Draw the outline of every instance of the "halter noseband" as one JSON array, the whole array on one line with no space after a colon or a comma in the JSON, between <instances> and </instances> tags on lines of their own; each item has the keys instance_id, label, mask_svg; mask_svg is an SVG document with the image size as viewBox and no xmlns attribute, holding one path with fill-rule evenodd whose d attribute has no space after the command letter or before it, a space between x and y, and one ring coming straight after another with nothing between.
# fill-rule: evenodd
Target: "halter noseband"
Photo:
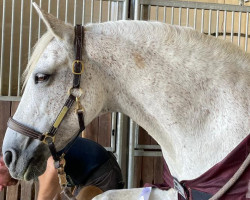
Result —
<instances>
[{"instance_id":1,"label":"halter noseband","mask_svg":"<svg viewBox=\"0 0 250 200\"><path fill-rule=\"evenodd\" d=\"M73 87L69 89L69 96L53 124L50 128L48 132L44 133L39 132L20 123L15 120L11 117L9 119L7 124L9 128L33 139L37 139L48 145L52 156L55 162L55 168L57 168L58 172L59 179L61 187L66 187L67 185L66 175L64 171L65 161L64 156L65 154L73 144L75 140L79 135L85 128L83 114L84 110L80 102L80 98L82 93L82 89L80 87L81 74L83 73L84 69L84 65L82 59L82 52L84 33L84 27L80 25L75 25L75 38L74 43L75 55L75 59L72 64L72 73L74 74L73 81ZM77 117L78 115L79 129L75 137L64 149L63 153L59 156L55 146L55 136L60 125L66 115L74 103L75 101L77 104L76 109ZM73 94L73 90L78 90L79 96Z\"/></svg>"}]
</instances>

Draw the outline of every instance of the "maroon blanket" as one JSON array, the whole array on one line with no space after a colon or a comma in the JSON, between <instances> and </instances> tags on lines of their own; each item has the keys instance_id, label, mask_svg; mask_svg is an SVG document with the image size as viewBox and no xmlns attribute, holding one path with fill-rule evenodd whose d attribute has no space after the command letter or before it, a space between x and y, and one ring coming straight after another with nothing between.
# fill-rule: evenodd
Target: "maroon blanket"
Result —
<instances>
[{"instance_id":1,"label":"maroon blanket","mask_svg":"<svg viewBox=\"0 0 250 200\"><path fill-rule=\"evenodd\" d=\"M180 182L184 187L189 200L205 200L214 194L227 183L227 181L231 178L241 165L244 161L250 152L250 133L237 147L220 162L215 165L210 169L199 177L195 179L191 180L185 180ZM250 200L250 168L249 166L237 182L227 192L220 200ZM174 188L173 178L170 172L166 163L164 163L164 173L163 171L164 184L154 185L155 186L164 189ZM211 195L196 195L196 191L206 194L206 193ZM179 200L183 198L179 195Z\"/></svg>"}]
</instances>

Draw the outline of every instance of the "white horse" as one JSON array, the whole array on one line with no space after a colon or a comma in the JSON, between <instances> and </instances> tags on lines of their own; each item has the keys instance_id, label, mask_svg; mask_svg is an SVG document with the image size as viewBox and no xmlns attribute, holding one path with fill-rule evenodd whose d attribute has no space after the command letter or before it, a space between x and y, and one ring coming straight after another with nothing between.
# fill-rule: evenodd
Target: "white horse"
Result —
<instances>
[{"instance_id":1,"label":"white horse","mask_svg":"<svg viewBox=\"0 0 250 200\"><path fill-rule=\"evenodd\" d=\"M97 24L90 24L84 27L84 45L83 58L85 70L81 78L81 83L84 93L80 100L85 109L84 118L86 126L97 116L107 112L121 112L127 115L147 131L161 146L164 158L168 164L171 174L179 180L189 180L198 177L224 158L228 154L249 134L250 126L249 116L250 112L250 56L231 44L221 40L201 34L191 29L154 22L132 21L120 21ZM13 119L40 132L46 132L53 122L65 101L67 97L67 92L72 83L71 63L74 59L73 44L74 32L73 27L36 8L40 16L46 24L48 31L37 43L27 69L26 86L20 103ZM44 172L49 152L47 146L37 140L33 140L8 128L4 139L3 150L5 161L13 177L20 179L31 180ZM60 128L55 143L57 149L61 149L73 138L73 134L78 127L77 119L72 109L67 115ZM138 200L142 189L109 191L95 198L97 200ZM177 192L172 189L164 191L154 188L149 199L156 200L167 199L172 200L177 199Z\"/></svg>"}]
</instances>

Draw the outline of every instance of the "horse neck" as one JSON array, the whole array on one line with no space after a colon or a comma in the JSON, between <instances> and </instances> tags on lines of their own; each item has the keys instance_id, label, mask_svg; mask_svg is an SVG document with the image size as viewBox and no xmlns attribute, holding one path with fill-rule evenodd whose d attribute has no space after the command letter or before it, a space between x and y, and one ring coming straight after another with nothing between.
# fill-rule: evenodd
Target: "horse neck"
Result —
<instances>
[{"instance_id":1,"label":"horse neck","mask_svg":"<svg viewBox=\"0 0 250 200\"><path fill-rule=\"evenodd\" d=\"M113 39L100 37L100 42L95 35L95 41L90 45L94 45L96 54L90 55L97 62L101 64L98 66L106 78L106 84L108 95L106 107L104 110L121 112L129 116L147 131L160 145L162 149L164 158L168 164L171 172L179 180L196 178L225 157L242 139L248 135L249 124L244 125L243 121L249 116L248 110L249 100L248 94L240 92L240 90L249 91L249 83L245 82L249 74L246 70L239 74L239 69L244 69L239 65L245 62L223 63L224 57L221 53L219 58L213 54L209 53L210 49L201 52L202 47L194 50L187 55L185 48L181 51L173 45L169 47L150 49L147 51L139 44L135 45L127 41L123 41L118 38ZM237 73L238 77L234 77L236 83L239 79L243 79L237 90L231 80L232 72ZM203 61L195 66L195 60L190 60L189 57L196 58L200 56ZM231 92L225 95L225 91L233 91L233 95ZM188 43L186 49L190 48Z\"/></svg>"}]
</instances>

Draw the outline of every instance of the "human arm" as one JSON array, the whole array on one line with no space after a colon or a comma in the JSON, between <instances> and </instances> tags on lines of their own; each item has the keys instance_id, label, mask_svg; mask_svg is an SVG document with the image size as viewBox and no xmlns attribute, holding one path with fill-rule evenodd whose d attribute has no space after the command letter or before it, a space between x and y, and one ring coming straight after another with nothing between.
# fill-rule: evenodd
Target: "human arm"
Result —
<instances>
[{"instance_id":1,"label":"human arm","mask_svg":"<svg viewBox=\"0 0 250 200\"><path fill-rule=\"evenodd\" d=\"M54 162L52 157L50 157L47 162L47 166L46 170L43 175L42 175L38 178L39 180L39 189L38 196L37 200L52 200L57 194L61 192L61 191L57 174L57 171L54 167Z\"/></svg>"},{"instance_id":2,"label":"human arm","mask_svg":"<svg viewBox=\"0 0 250 200\"><path fill-rule=\"evenodd\" d=\"M7 167L5 166L2 155L0 155L0 191L5 190L3 189L7 187L8 186L15 185L19 182L17 180L11 177Z\"/></svg>"}]
</instances>

